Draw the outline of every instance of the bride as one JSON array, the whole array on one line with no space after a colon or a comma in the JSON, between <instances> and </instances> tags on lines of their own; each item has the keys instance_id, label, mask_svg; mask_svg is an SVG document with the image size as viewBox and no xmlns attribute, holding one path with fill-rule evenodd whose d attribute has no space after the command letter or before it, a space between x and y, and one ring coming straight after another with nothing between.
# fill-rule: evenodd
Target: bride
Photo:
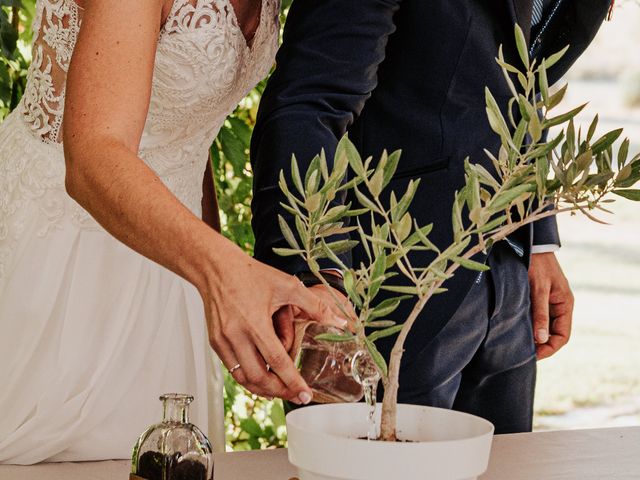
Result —
<instances>
[{"instance_id":1,"label":"bride","mask_svg":"<svg viewBox=\"0 0 640 480\"><path fill-rule=\"evenodd\" d=\"M38 0L32 63L26 91L19 106L0 127L0 413L0 462L26 464L35 462L127 458L138 433L161 417L155 399L164 392L177 391L195 394L191 421L208 430L216 449L224 449L222 378L207 339L236 380L256 393L307 404L311 392L293 366L274 330L272 315L295 306L320 321L341 325L336 313L293 278L253 260L200 219L203 210L211 225L213 193L206 175L208 149L226 117L272 65L278 38L279 0Z\"/></svg>"}]
</instances>

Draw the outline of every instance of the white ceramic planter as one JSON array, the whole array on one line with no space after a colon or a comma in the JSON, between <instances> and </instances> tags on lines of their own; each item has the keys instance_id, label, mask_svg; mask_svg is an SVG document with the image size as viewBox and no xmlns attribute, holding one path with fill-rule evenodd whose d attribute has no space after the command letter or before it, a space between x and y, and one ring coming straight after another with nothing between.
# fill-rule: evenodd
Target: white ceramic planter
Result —
<instances>
[{"instance_id":1,"label":"white ceramic planter","mask_svg":"<svg viewBox=\"0 0 640 480\"><path fill-rule=\"evenodd\" d=\"M398 405L398 437L408 442L386 442L362 440L367 434L367 406L363 404L332 404L307 407L296 410L287 415L287 422L290 462L299 469L300 480L474 480L487 469L494 429L490 422L475 416L445 409L408 405ZM377 410L378 420L380 415L380 404Z\"/></svg>"}]
</instances>

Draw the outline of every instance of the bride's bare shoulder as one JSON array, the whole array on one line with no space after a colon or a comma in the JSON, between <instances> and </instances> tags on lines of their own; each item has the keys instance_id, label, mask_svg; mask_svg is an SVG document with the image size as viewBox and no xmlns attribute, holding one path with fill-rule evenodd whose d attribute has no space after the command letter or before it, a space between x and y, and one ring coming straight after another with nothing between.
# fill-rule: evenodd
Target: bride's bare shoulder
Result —
<instances>
[{"instance_id":1,"label":"bride's bare shoulder","mask_svg":"<svg viewBox=\"0 0 640 480\"><path fill-rule=\"evenodd\" d=\"M158 37L161 29L163 13L167 5L171 8L169 0L84 0L82 24L68 72L63 137L67 150L72 152L77 145L80 151L97 137L116 138L132 150L136 151L147 116Z\"/></svg>"},{"instance_id":2,"label":"bride's bare shoulder","mask_svg":"<svg viewBox=\"0 0 640 480\"><path fill-rule=\"evenodd\" d=\"M173 7L176 2L182 0L148 0L147 3L149 3L151 7L159 11L160 13L161 24L165 24L164 23L170 14ZM96 3L96 0L73 0L80 9L84 10L88 7L90 3ZM116 12L116 7L112 9Z\"/></svg>"}]
</instances>

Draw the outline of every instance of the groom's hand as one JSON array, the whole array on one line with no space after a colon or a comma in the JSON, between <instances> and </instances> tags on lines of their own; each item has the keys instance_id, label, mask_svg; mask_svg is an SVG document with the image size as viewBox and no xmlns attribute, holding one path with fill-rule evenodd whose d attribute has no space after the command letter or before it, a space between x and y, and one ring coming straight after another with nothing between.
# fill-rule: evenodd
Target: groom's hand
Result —
<instances>
[{"instance_id":1,"label":"groom's hand","mask_svg":"<svg viewBox=\"0 0 640 480\"><path fill-rule=\"evenodd\" d=\"M568 342L571 331L574 298L567 280L563 273L554 253L539 253L532 255L529 271L529 276L534 335L536 343L536 352L539 360L546 358L554 354Z\"/></svg>"},{"instance_id":2,"label":"groom's hand","mask_svg":"<svg viewBox=\"0 0 640 480\"><path fill-rule=\"evenodd\" d=\"M274 316L274 326L277 334L288 353L294 345L295 322L311 320L308 316L298 308L293 306L285 306L278 311ZM327 304L334 305L337 298L345 311L349 314L350 322L357 317L355 312L347 297L338 290L331 288L331 294L325 285L314 285L307 288L313 293Z\"/></svg>"}]
</instances>

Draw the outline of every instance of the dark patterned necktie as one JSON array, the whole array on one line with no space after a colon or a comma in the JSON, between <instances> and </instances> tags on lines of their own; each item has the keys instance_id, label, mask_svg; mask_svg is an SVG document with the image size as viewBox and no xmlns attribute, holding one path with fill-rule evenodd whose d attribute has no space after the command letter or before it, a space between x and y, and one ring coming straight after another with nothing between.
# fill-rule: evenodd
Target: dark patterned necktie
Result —
<instances>
[{"instance_id":1,"label":"dark patterned necktie","mask_svg":"<svg viewBox=\"0 0 640 480\"><path fill-rule=\"evenodd\" d=\"M533 4L532 21L532 26L534 26L538 25L541 21L543 16L544 6L544 0L534 0Z\"/></svg>"}]
</instances>

